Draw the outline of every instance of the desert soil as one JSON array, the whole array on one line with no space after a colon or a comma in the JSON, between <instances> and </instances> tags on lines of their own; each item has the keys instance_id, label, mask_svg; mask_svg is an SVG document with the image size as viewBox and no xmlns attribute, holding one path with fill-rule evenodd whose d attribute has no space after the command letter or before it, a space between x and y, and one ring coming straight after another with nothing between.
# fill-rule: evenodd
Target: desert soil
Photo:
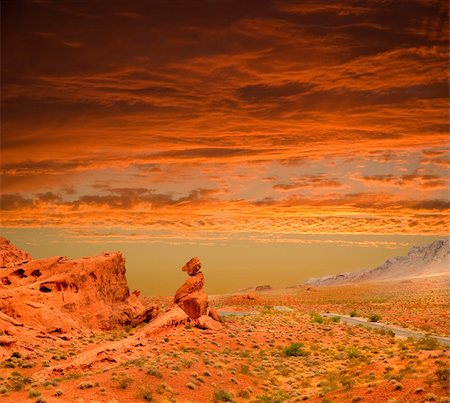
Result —
<instances>
[{"instance_id":1,"label":"desert soil","mask_svg":"<svg viewBox=\"0 0 450 403\"><path fill-rule=\"evenodd\" d=\"M430 338L416 340L396 337L389 331L349 325L337 317L328 318L319 314L327 311L366 318L377 314L379 321L435 335L448 336L448 317L449 313L448 280L445 276L389 284L371 284L316 288L298 287L261 293L241 293L210 298L211 305L225 312L253 312L253 315L228 315L223 317L223 327L221 331L203 330L188 326L182 326L163 333L132 349L127 360L111 362L86 370L76 367L62 376L51 369L66 366L83 353L139 332L139 327L112 332L100 332L26 353L14 354L0 364L0 402L66 402L89 403L100 402L115 403L147 401L162 402L298 402L302 401L319 402L449 402L449 348ZM171 297L154 299L162 306L170 304ZM110 358L114 358L114 351L109 351Z\"/></svg>"}]
</instances>

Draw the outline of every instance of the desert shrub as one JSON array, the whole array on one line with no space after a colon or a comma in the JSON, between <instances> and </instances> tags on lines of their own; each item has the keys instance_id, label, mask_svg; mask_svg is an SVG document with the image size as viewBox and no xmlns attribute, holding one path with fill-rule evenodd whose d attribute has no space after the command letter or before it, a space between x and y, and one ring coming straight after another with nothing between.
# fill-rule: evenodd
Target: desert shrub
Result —
<instances>
[{"instance_id":1,"label":"desert shrub","mask_svg":"<svg viewBox=\"0 0 450 403\"><path fill-rule=\"evenodd\" d=\"M190 368L192 366L193 362L194 361L188 360L182 360L182 365L186 368Z\"/></svg>"},{"instance_id":2,"label":"desert shrub","mask_svg":"<svg viewBox=\"0 0 450 403\"><path fill-rule=\"evenodd\" d=\"M357 312L356 311L352 311L351 313L350 311L350 317L356 317L357 316Z\"/></svg>"},{"instance_id":3,"label":"desert shrub","mask_svg":"<svg viewBox=\"0 0 450 403\"><path fill-rule=\"evenodd\" d=\"M238 397L245 398L243 399L248 399L250 396L250 392L246 389L244 390L242 390L237 393Z\"/></svg>"},{"instance_id":4,"label":"desert shrub","mask_svg":"<svg viewBox=\"0 0 450 403\"><path fill-rule=\"evenodd\" d=\"M149 387L144 386L140 388L138 392L138 398L142 399L142 400L150 402L153 401L153 396Z\"/></svg>"},{"instance_id":5,"label":"desert shrub","mask_svg":"<svg viewBox=\"0 0 450 403\"><path fill-rule=\"evenodd\" d=\"M140 368L144 367L147 362L147 359L145 358L139 358L135 359L129 360L122 364L124 366L131 366L140 367Z\"/></svg>"},{"instance_id":6,"label":"desert shrub","mask_svg":"<svg viewBox=\"0 0 450 403\"><path fill-rule=\"evenodd\" d=\"M25 385L29 383L31 383L31 379L28 377L24 376L18 372L12 372L9 378L11 387L14 391L18 391L22 390Z\"/></svg>"},{"instance_id":7,"label":"desert shrub","mask_svg":"<svg viewBox=\"0 0 450 403\"><path fill-rule=\"evenodd\" d=\"M438 380L444 387L448 387L448 382L450 378L450 369L448 368L440 368L435 371L435 374Z\"/></svg>"},{"instance_id":8,"label":"desert shrub","mask_svg":"<svg viewBox=\"0 0 450 403\"><path fill-rule=\"evenodd\" d=\"M11 355L12 358L20 358L22 357L20 353L18 352L13 352Z\"/></svg>"},{"instance_id":9,"label":"desert shrub","mask_svg":"<svg viewBox=\"0 0 450 403\"><path fill-rule=\"evenodd\" d=\"M47 387L53 386L57 386L58 385L58 381L54 379L50 380L47 380L42 383L42 386Z\"/></svg>"},{"instance_id":10,"label":"desert shrub","mask_svg":"<svg viewBox=\"0 0 450 403\"><path fill-rule=\"evenodd\" d=\"M272 391L274 392L269 392L263 395L261 395L257 396L255 402L260 403L281 403L289 401L289 395L283 391Z\"/></svg>"},{"instance_id":11,"label":"desert shrub","mask_svg":"<svg viewBox=\"0 0 450 403\"><path fill-rule=\"evenodd\" d=\"M30 390L29 388L28 397L31 398L35 398L40 396L41 394L40 392L35 389L31 388Z\"/></svg>"},{"instance_id":12,"label":"desert shrub","mask_svg":"<svg viewBox=\"0 0 450 403\"><path fill-rule=\"evenodd\" d=\"M347 390L351 390L355 383L355 382L352 378L344 376L341 376L340 378L340 382L345 389Z\"/></svg>"},{"instance_id":13,"label":"desert shrub","mask_svg":"<svg viewBox=\"0 0 450 403\"><path fill-rule=\"evenodd\" d=\"M312 323L323 323L324 320L322 316L318 314L315 314L312 319L311 322Z\"/></svg>"},{"instance_id":14,"label":"desert shrub","mask_svg":"<svg viewBox=\"0 0 450 403\"><path fill-rule=\"evenodd\" d=\"M379 322L381 320L381 316L377 314L371 314L369 317L369 321L372 322Z\"/></svg>"},{"instance_id":15,"label":"desert shrub","mask_svg":"<svg viewBox=\"0 0 450 403\"><path fill-rule=\"evenodd\" d=\"M427 337L419 339L415 344L416 344L416 348L420 350L435 350L439 348L439 344L436 339L428 336Z\"/></svg>"},{"instance_id":16,"label":"desert shrub","mask_svg":"<svg viewBox=\"0 0 450 403\"><path fill-rule=\"evenodd\" d=\"M327 393L332 391L338 388L338 375L334 372L328 372L325 378L317 385L322 388L322 392Z\"/></svg>"},{"instance_id":17,"label":"desert shrub","mask_svg":"<svg viewBox=\"0 0 450 403\"><path fill-rule=\"evenodd\" d=\"M61 389L57 389L54 394L54 396L59 396L63 395L63 391Z\"/></svg>"},{"instance_id":18,"label":"desert shrub","mask_svg":"<svg viewBox=\"0 0 450 403\"><path fill-rule=\"evenodd\" d=\"M157 378L162 378L162 373L158 370L155 368L149 368L147 372L147 374L153 376Z\"/></svg>"},{"instance_id":19,"label":"desert shrub","mask_svg":"<svg viewBox=\"0 0 450 403\"><path fill-rule=\"evenodd\" d=\"M335 323L341 322L340 321L341 317L339 316L335 316L331 317L331 320Z\"/></svg>"},{"instance_id":20,"label":"desert shrub","mask_svg":"<svg viewBox=\"0 0 450 403\"><path fill-rule=\"evenodd\" d=\"M35 362L31 361L20 361L18 365L21 368L33 368L35 366Z\"/></svg>"},{"instance_id":21,"label":"desert shrub","mask_svg":"<svg viewBox=\"0 0 450 403\"><path fill-rule=\"evenodd\" d=\"M83 390L93 388L94 386L94 384L90 382L81 382L78 386L78 388Z\"/></svg>"},{"instance_id":22,"label":"desert shrub","mask_svg":"<svg viewBox=\"0 0 450 403\"><path fill-rule=\"evenodd\" d=\"M213 400L215 403L222 402L235 402L235 401L232 394L229 392L223 390L219 390L219 391L214 392Z\"/></svg>"},{"instance_id":23,"label":"desert shrub","mask_svg":"<svg viewBox=\"0 0 450 403\"><path fill-rule=\"evenodd\" d=\"M248 365L241 365L239 371L242 374L246 374L247 376L250 372L249 367Z\"/></svg>"},{"instance_id":24,"label":"desert shrub","mask_svg":"<svg viewBox=\"0 0 450 403\"><path fill-rule=\"evenodd\" d=\"M286 356L305 356L309 354L304 350L301 348L305 346L304 345L303 343L291 343L291 344L283 349L283 354Z\"/></svg>"},{"instance_id":25,"label":"desert shrub","mask_svg":"<svg viewBox=\"0 0 450 403\"><path fill-rule=\"evenodd\" d=\"M130 386L133 381L134 380L130 377L124 376L125 377L121 377L118 381L118 384L121 389L126 389Z\"/></svg>"},{"instance_id":26,"label":"desert shrub","mask_svg":"<svg viewBox=\"0 0 450 403\"><path fill-rule=\"evenodd\" d=\"M76 372L72 372L68 374L64 377L60 379L64 380L71 380L80 378L84 375L82 373Z\"/></svg>"},{"instance_id":27,"label":"desert shrub","mask_svg":"<svg viewBox=\"0 0 450 403\"><path fill-rule=\"evenodd\" d=\"M360 351L358 349L354 347L351 347L347 349L347 354L349 359L351 359L360 358L362 355Z\"/></svg>"}]
</instances>

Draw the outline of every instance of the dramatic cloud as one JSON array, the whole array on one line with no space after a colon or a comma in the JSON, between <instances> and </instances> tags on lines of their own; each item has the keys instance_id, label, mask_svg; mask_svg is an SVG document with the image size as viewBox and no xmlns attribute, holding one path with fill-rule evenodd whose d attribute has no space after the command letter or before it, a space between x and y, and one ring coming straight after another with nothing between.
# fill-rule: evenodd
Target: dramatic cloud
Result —
<instances>
[{"instance_id":1,"label":"dramatic cloud","mask_svg":"<svg viewBox=\"0 0 450 403\"><path fill-rule=\"evenodd\" d=\"M2 2L2 165L1 198L2 224L6 227L98 228L148 229L145 239L171 239L175 237L224 240L243 238L269 242L291 242L295 234L448 234L448 56L448 2L439 1L285 1L251 1L147 2L103 1L74 2L17 0Z\"/></svg>"}]
</instances>

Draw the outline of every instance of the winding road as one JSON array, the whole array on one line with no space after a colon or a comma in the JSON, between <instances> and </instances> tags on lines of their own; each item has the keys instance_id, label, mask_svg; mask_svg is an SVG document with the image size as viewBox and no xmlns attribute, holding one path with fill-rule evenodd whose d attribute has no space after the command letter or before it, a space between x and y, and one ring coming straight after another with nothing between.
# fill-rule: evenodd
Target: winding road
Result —
<instances>
[{"instance_id":1,"label":"winding road","mask_svg":"<svg viewBox=\"0 0 450 403\"><path fill-rule=\"evenodd\" d=\"M372 328L379 329L389 330L393 332L396 336L401 337L419 339L427 337L427 336L434 339L439 343L446 346L450 346L450 337L427 335L420 332L414 331L399 327L382 323L375 322L371 322L365 319L355 317L351 317L346 315L331 313L325 313L321 315L328 318L335 317L340 317L342 321L351 325L361 325Z\"/></svg>"}]
</instances>

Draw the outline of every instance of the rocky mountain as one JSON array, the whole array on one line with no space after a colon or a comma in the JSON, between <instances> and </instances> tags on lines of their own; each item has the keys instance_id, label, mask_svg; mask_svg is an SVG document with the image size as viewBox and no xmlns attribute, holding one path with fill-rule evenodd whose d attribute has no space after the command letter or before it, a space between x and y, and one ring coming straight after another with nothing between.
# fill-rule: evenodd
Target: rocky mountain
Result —
<instances>
[{"instance_id":1,"label":"rocky mountain","mask_svg":"<svg viewBox=\"0 0 450 403\"><path fill-rule=\"evenodd\" d=\"M305 283L306 285L321 286L336 285L346 283L352 283L378 281L434 275L440 273L450 273L450 241L448 240L438 240L426 246L416 246L410 249L406 256L398 256L387 260L381 265L377 267L353 272L308 279Z\"/></svg>"}]
</instances>

